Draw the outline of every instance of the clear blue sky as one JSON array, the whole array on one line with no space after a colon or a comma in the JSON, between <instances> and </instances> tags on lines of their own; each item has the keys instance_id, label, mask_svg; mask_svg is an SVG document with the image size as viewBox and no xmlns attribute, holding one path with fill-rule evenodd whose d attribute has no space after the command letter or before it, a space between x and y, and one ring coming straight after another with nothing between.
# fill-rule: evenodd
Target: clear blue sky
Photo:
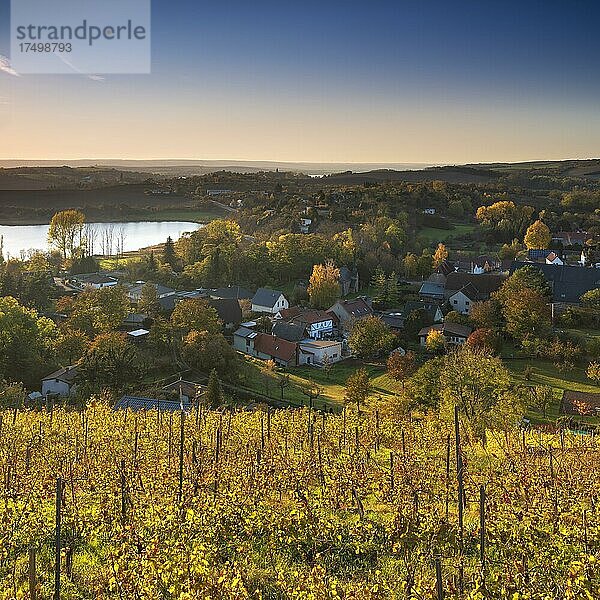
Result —
<instances>
[{"instance_id":1,"label":"clear blue sky","mask_svg":"<svg viewBox=\"0 0 600 600\"><path fill-rule=\"evenodd\" d=\"M596 2L399 1L345 2L215 2L154 0L152 14L152 75L105 76L102 82L82 76L15 76L0 71L0 158L173 158L382 162L466 162L600 156L600 5ZM8 0L0 0L0 54L8 56Z\"/></svg>"}]
</instances>

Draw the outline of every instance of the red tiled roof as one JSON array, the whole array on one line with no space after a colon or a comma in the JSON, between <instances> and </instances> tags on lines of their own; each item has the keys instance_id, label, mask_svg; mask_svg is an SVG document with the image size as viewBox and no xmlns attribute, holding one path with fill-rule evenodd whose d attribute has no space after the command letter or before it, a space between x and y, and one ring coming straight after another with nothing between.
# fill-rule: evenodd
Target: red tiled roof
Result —
<instances>
[{"instance_id":1,"label":"red tiled roof","mask_svg":"<svg viewBox=\"0 0 600 600\"><path fill-rule=\"evenodd\" d=\"M297 344L268 334L260 334L255 338L254 349L259 352L286 362L291 362L296 358Z\"/></svg>"}]
</instances>

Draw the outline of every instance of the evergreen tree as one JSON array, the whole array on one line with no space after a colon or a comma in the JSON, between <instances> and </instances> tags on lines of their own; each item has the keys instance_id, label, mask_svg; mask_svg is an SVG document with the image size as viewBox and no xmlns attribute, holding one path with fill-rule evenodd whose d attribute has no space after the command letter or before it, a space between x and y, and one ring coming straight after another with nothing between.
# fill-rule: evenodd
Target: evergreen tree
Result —
<instances>
[{"instance_id":1,"label":"evergreen tree","mask_svg":"<svg viewBox=\"0 0 600 600\"><path fill-rule=\"evenodd\" d=\"M176 269L177 265L177 256L176 256L174 243L171 237L169 236L166 241L164 245L163 252L163 261L167 264L174 270Z\"/></svg>"},{"instance_id":2,"label":"evergreen tree","mask_svg":"<svg viewBox=\"0 0 600 600\"><path fill-rule=\"evenodd\" d=\"M208 381L206 395L206 403L210 406L215 408L221 405L222 401L222 392L221 383L216 369L213 369L210 374Z\"/></svg>"},{"instance_id":3,"label":"evergreen tree","mask_svg":"<svg viewBox=\"0 0 600 600\"><path fill-rule=\"evenodd\" d=\"M376 303L380 304L384 304L387 299L387 292L388 284L385 273L380 265L378 265L372 277L371 284L374 289L374 299Z\"/></svg>"}]
</instances>

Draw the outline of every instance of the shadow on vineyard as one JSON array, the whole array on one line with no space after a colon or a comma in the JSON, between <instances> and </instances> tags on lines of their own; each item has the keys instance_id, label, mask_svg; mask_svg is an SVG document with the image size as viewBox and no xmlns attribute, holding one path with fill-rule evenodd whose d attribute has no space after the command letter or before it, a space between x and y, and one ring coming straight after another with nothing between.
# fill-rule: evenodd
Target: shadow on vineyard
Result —
<instances>
[{"instance_id":1,"label":"shadow on vineyard","mask_svg":"<svg viewBox=\"0 0 600 600\"><path fill-rule=\"evenodd\" d=\"M399 420L376 411L360 414L349 408L340 415L322 414L308 409L229 412L194 410L188 414L116 412L98 404L82 412L5 412L1 421L3 487L0 576L1 598L53 598L58 588L61 598L177 599L208 598L546 598L598 598L600 592L597 494L600 488L599 449L594 436L516 432L489 433L485 447L453 424L431 417Z\"/></svg>"}]
</instances>

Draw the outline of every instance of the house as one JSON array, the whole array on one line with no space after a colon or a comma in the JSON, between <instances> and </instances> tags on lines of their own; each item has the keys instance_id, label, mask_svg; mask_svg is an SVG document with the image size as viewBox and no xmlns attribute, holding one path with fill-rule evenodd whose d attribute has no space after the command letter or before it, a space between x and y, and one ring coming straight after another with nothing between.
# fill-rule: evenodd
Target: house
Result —
<instances>
[{"instance_id":1,"label":"house","mask_svg":"<svg viewBox=\"0 0 600 600\"><path fill-rule=\"evenodd\" d=\"M177 412L183 410L188 412L191 408L191 403L183 399L173 400L169 400L150 398L131 396L124 396L114 405L113 410L125 410L142 411L155 410L162 411Z\"/></svg>"},{"instance_id":2,"label":"house","mask_svg":"<svg viewBox=\"0 0 600 600\"><path fill-rule=\"evenodd\" d=\"M180 398L184 400L184 403L191 403L202 396L206 391L206 386L197 383L184 380L178 380L164 386L163 386L162 391L169 395L175 395L177 400Z\"/></svg>"},{"instance_id":3,"label":"house","mask_svg":"<svg viewBox=\"0 0 600 600\"><path fill-rule=\"evenodd\" d=\"M564 262L559 255L552 251L545 258L546 265L547 264L560 265L564 265Z\"/></svg>"},{"instance_id":4,"label":"house","mask_svg":"<svg viewBox=\"0 0 600 600\"><path fill-rule=\"evenodd\" d=\"M390 328L395 331L399 331L404 329L405 320L407 316L403 310L396 310L392 309L381 312L376 315Z\"/></svg>"},{"instance_id":5,"label":"house","mask_svg":"<svg viewBox=\"0 0 600 600\"><path fill-rule=\"evenodd\" d=\"M209 294L211 298L220 299L227 299L248 300L252 300L253 294L247 289L237 285L209 290Z\"/></svg>"},{"instance_id":6,"label":"house","mask_svg":"<svg viewBox=\"0 0 600 600\"><path fill-rule=\"evenodd\" d=\"M68 396L74 393L76 386L76 381L78 373L78 369L77 365L64 367L50 374L42 379L42 385L41 392L43 396L50 396L54 395L63 396Z\"/></svg>"},{"instance_id":7,"label":"house","mask_svg":"<svg viewBox=\"0 0 600 600\"><path fill-rule=\"evenodd\" d=\"M351 293L358 293L359 287L359 275L357 270L355 268L352 272L348 267L342 266L339 270L339 282L342 296L344 297Z\"/></svg>"},{"instance_id":8,"label":"house","mask_svg":"<svg viewBox=\"0 0 600 600\"><path fill-rule=\"evenodd\" d=\"M143 328L147 328L152 320L146 314L138 313L129 313L124 320L121 329L129 330L133 330Z\"/></svg>"},{"instance_id":9,"label":"house","mask_svg":"<svg viewBox=\"0 0 600 600\"><path fill-rule=\"evenodd\" d=\"M150 334L149 330L142 328L140 328L135 330L127 332L127 339L131 342L137 344L141 344L145 342Z\"/></svg>"},{"instance_id":10,"label":"house","mask_svg":"<svg viewBox=\"0 0 600 600\"><path fill-rule=\"evenodd\" d=\"M486 299L470 281L461 289L449 297L448 302L452 310L456 311L462 314L466 315L470 314L471 308L475 303Z\"/></svg>"},{"instance_id":11,"label":"house","mask_svg":"<svg viewBox=\"0 0 600 600\"><path fill-rule=\"evenodd\" d=\"M434 323L442 322L444 317L440 305L434 302L414 301L407 301L404 307L404 314L408 317L412 312L422 310L428 314Z\"/></svg>"},{"instance_id":12,"label":"house","mask_svg":"<svg viewBox=\"0 0 600 600\"><path fill-rule=\"evenodd\" d=\"M209 306L215 309L219 318L227 329L231 329L239 326L242 320L242 311L238 300L233 298L210 298L208 301Z\"/></svg>"},{"instance_id":13,"label":"house","mask_svg":"<svg viewBox=\"0 0 600 600\"><path fill-rule=\"evenodd\" d=\"M272 334L276 336L291 342L298 342L306 338L305 329L302 325L280 321L276 321L273 325L272 330Z\"/></svg>"},{"instance_id":14,"label":"house","mask_svg":"<svg viewBox=\"0 0 600 600\"><path fill-rule=\"evenodd\" d=\"M552 251L548 249L528 249L527 254L528 260L532 261L536 261L545 260L546 256Z\"/></svg>"},{"instance_id":15,"label":"house","mask_svg":"<svg viewBox=\"0 0 600 600\"><path fill-rule=\"evenodd\" d=\"M147 282L139 281L135 283L126 285L128 298L134 304L140 301L142 295L142 291ZM156 289L157 299L173 294L176 291L166 286L160 284L148 283L148 285L152 285Z\"/></svg>"},{"instance_id":16,"label":"house","mask_svg":"<svg viewBox=\"0 0 600 600\"><path fill-rule=\"evenodd\" d=\"M91 274L83 274L71 276L70 283L82 290L87 288L96 289L101 289L107 287L112 287L118 285L118 280L111 276L100 273L95 273Z\"/></svg>"},{"instance_id":17,"label":"house","mask_svg":"<svg viewBox=\"0 0 600 600\"><path fill-rule=\"evenodd\" d=\"M233 347L237 350L245 354L255 356L254 341L259 334L259 333L250 328L242 326L234 332L233 341Z\"/></svg>"},{"instance_id":18,"label":"house","mask_svg":"<svg viewBox=\"0 0 600 600\"><path fill-rule=\"evenodd\" d=\"M243 353L264 360L273 360L277 365L287 367L298 365L298 344L273 335L256 332L248 328L240 327L234 334L234 348Z\"/></svg>"},{"instance_id":19,"label":"house","mask_svg":"<svg viewBox=\"0 0 600 600\"><path fill-rule=\"evenodd\" d=\"M539 270L543 274L549 285L552 293L552 301L556 303L575 304L579 304L581 296L588 291L600 287L600 269L589 267L543 264L514 261L510 271L512 273L524 267L528 267Z\"/></svg>"},{"instance_id":20,"label":"house","mask_svg":"<svg viewBox=\"0 0 600 600\"><path fill-rule=\"evenodd\" d=\"M289 303L282 291L265 288L259 288L252 299L252 304L251 311L258 313L277 314L280 310L289 308Z\"/></svg>"},{"instance_id":21,"label":"house","mask_svg":"<svg viewBox=\"0 0 600 600\"><path fill-rule=\"evenodd\" d=\"M476 257L471 261L472 265L471 272L475 274L479 274L486 273L493 271L498 270L500 266L500 262L497 258L490 255L481 255Z\"/></svg>"},{"instance_id":22,"label":"house","mask_svg":"<svg viewBox=\"0 0 600 600\"><path fill-rule=\"evenodd\" d=\"M507 277L501 274L478 274L459 272L454 272L447 275L445 290L445 298L448 299L457 292L464 289L467 284L471 284L477 292L480 300L489 299L492 293L498 290Z\"/></svg>"},{"instance_id":23,"label":"house","mask_svg":"<svg viewBox=\"0 0 600 600\"><path fill-rule=\"evenodd\" d=\"M297 307L292 307L278 312L276 318L287 323L296 325L301 327L304 333L303 337L307 337L313 339L320 339L324 337L332 335L334 330L334 321L331 313L321 310Z\"/></svg>"},{"instance_id":24,"label":"house","mask_svg":"<svg viewBox=\"0 0 600 600\"><path fill-rule=\"evenodd\" d=\"M600 393L583 392L571 390L564 390L559 411L561 414L565 414L587 416L596 416L600 415Z\"/></svg>"},{"instance_id":25,"label":"house","mask_svg":"<svg viewBox=\"0 0 600 600\"><path fill-rule=\"evenodd\" d=\"M298 356L300 365L306 364L310 365L321 366L338 362L342 359L342 343L338 341L310 340L304 340L299 343L299 354Z\"/></svg>"},{"instance_id":26,"label":"house","mask_svg":"<svg viewBox=\"0 0 600 600\"><path fill-rule=\"evenodd\" d=\"M581 231L561 231L552 235L552 241L560 244L563 246L578 246L583 247L588 239L593 238L593 235L587 232Z\"/></svg>"},{"instance_id":27,"label":"house","mask_svg":"<svg viewBox=\"0 0 600 600\"><path fill-rule=\"evenodd\" d=\"M354 321L373 315L373 310L370 302L365 296L350 300L338 300L327 312L335 316L339 329L346 330L350 329Z\"/></svg>"},{"instance_id":28,"label":"house","mask_svg":"<svg viewBox=\"0 0 600 600\"><path fill-rule=\"evenodd\" d=\"M312 223L312 219L308 218L302 218L300 219L299 228L300 232L304 234L308 234L310 232L310 228Z\"/></svg>"},{"instance_id":29,"label":"house","mask_svg":"<svg viewBox=\"0 0 600 600\"><path fill-rule=\"evenodd\" d=\"M424 328L419 331L420 345L425 347L426 343L427 337L432 330L440 331L443 334L447 344L452 345L460 345L464 344L469 336L472 332L472 328L452 322L444 322L446 323L436 324Z\"/></svg>"},{"instance_id":30,"label":"house","mask_svg":"<svg viewBox=\"0 0 600 600\"><path fill-rule=\"evenodd\" d=\"M445 292L445 284L432 281L424 281L421 286L419 290L419 296L424 300L443 300Z\"/></svg>"}]
</instances>

